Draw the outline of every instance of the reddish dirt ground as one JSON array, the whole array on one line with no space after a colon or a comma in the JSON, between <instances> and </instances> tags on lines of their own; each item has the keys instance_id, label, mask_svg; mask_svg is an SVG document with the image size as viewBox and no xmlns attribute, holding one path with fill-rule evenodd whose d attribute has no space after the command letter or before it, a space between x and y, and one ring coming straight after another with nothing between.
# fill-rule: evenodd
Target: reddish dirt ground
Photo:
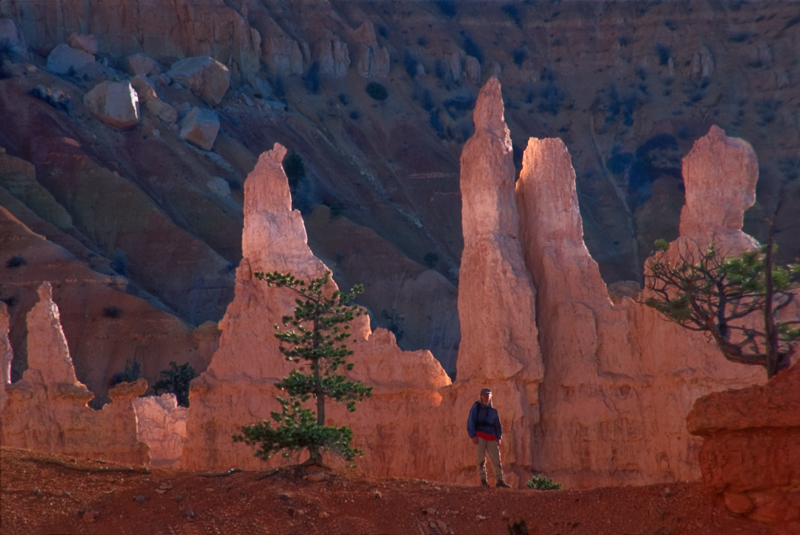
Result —
<instances>
[{"instance_id":1,"label":"reddish dirt ground","mask_svg":"<svg viewBox=\"0 0 800 535\"><path fill-rule=\"evenodd\" d=\"M616 535L767 535L771 532L763 526L729 514L715 506L715 498L698 483L689 483L589 490L537 491L526 489L487 489L414 480L370 479L351 473L316 471L296 466L261 472L239 472L223 477L206 477L197 472L152 468L149 473L113 471L81 471L72 468L119 469L120 465L2 447L0 459L2 534L154 534L177 535L224 534L381 534L424 535L457 534Z\"/></svg>"}]
</instances>

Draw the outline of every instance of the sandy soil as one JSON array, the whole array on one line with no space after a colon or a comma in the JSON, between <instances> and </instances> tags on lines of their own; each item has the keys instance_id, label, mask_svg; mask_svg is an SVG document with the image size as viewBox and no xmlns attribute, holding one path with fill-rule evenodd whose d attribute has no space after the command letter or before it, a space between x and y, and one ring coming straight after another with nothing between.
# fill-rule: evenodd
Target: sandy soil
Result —
<instances>
[{"instance_id":1,"label":"sandy soil","mask_svg":"<svg viewBox=\"0 0 800 535\"><path fill-rule=\"evenodd\" d=\"M291 466L264 472L237 472L223 476L168 469L126 470L120 465L8 448L0 450L2 534L155 534L184 535L207 534L392 534L426 535L469 534L604 535L720 535L724 534L767 535L771 532L763 526L729 514L715 505L715 498L698 483L682 483L634 488L607 488L590 490L536 491L528 489L488 489L414 480L378 480L365 478L355 473L328 472Z\"/></svg>"}]
</instances>

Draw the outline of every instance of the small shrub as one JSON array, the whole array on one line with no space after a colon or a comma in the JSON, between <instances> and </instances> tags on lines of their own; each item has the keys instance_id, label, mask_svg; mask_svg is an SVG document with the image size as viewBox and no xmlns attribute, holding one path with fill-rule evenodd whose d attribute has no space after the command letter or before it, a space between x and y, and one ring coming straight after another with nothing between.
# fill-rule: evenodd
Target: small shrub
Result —
<instances>
[{"instance_id":1,"label":"small shrub","mask_svg":"<svg viewBox=\"0 0 800 535\"><path fill-rule=\"evenodd\" d=\"M349 114L350 119L352 120L356 120L360 119L361 115L361 114L360 110L356 109L357 110L352 110Z\"/></svg>"},{"instance_id":2,"label":"small shrub","mask_svg":"<svg viewBox=\"0 0 800 535\"><path fill-rule=\"evenodd\" d=\"M418 61L414 54L407 50L404 53L404 66L407 74L410 78L414 78L417 73L417 67Z\"/></svg>"},{"instance_id":3,"label":"small shrub","mask_svg":"<svg viewBox=\"0 0 800 535\"><path fill-rule=\"evenodd\" d=\"M330 212L331 218L333 218L337 217L342 214L342 213L344 209L341 204L337 203L338 202L333 202L330 206Z\"/></svg>"},{"instance_id":4,"label":"small shrub","mask_svg":"<svg viewBox=\"0 0 800 535\"><path fill-rule=\"evenodd\" d=\"M111 268L119 274L125 276L127 272L128 263L123 252L118 249L115 253L114 258L110 266Z\"/></svg>"},{"instance_id":5,"label":"small shrub","mask_svg":"<svg viewBox=\"0 0 800 535\"><path fill-rule=\"evenodd\" d=\"M21 256L13 256L7 261L6 266L8 268L15 268L27 265L27 262L25 258Z\"/></svg>"},{"instance_id":6,"label":"small shrub","mask_svg":"<svg viewBox=\"0 0 800 535\"><path fill-rule=\"evenodd\" d=\"M103 310L103 316L108 318L115 319L119 318L122 314L122 310L115 306L106 306Z\"/></svg>"},{"instance_id":7,"label":"small shrub","mask_svg":"<svg viewBox=\"0 0 800 535\"><path fill-rule=\"evenodd\" d=\"M390 314L385 309L381 311L381 316L384 320L388 320L388 324L387 329L394 334L398 344L405 334L402 328L402 324L405 318L399 316L395 308L393 308Z\"/></svg>"},{"instance_id":8,"label":"small shrub","mask_svg":"<svg viewBox=\"0 0 800 535\"><path fill-rule=\"evenodd\" d=\"M378 27L378 34L385 39L388 39L388 29L386 25L380 24Z\"/></svg>"},{"instance_id":9,"label":"small shrub","mask_svg":"<svg viewBox=\"0 0 800 535\"><path fill-rule=\"evenodd\" d=\"M291 189L295 188L300 181L305 177L305 172L303 160L299 154L298 154L292 149L283 160L283 167L288 179L289 185Z\"/></svg>"},{"instance_id":10,"label":"small shrub","mask_svg":"<svg viewBox=\"0 0 800 535\"><path fill-rule=\"evenodd\" d=\"M350 101L350 97L346 94L347 93L341 92L338 97L340 102L345 106L349 105Z\"/></svg>"},{"instance_id":11,"label":"small shrub","mask_svg":"<svg viewBox=\"0 0 800 535\"><path fill-rule=\"evenodd\" d=\"M189 407L189 391L190 381L198 375L189 363L178 366L174 361L170 363L170 369L160 372L162 379L155 383L154 390L156 394L173 393L176 397L178 404L185 407Z\"/></svg>"},{"instance_id":12,"label":"small shrub","mask_svg":"<svg viewBox=\"0 0 800 535\"><path fill-rule=\"evenodd\" d=\"M513 4L506 4L501 7L501 9L510 19L514 21L517 26L522 27L522 20L518 8Z\"/></svg>"},{"instance_id":13,"label":"small shrub","mask_svg":"<svg viewBox=\"0 0 800 535\"><path fill-rule=\"evenodd\" d=\"M483 56L482 51L478 45L474 42L470 36L466 36L465 38L463 47L466 54L475 57L479 63L483 63Z\"/></svg>"},{"instance_id":14,"label":"small shrub","mask_svg":"<svg viewBox=\"0 0 800 535\"><path fill-rule=\"evenodd\" d=\"M369 96L375 100L382 101L388 99L388 93L385 87L381 84L377 82L371 82L365 87L366 92Z\"/></svg>"},{"instance_id":15,"label":"small shrub","mask_svg":"<svg viewBox=\"0 0 800 535\"><path fill-rule=\"evenodd\" d=\"M440 11L447 17L452 18L456 15L457 11L457 6L455 0L437 0L436 4Z\"/></svg>"},{"instance_id":16,"label":"small shrub","mask_svg":"<svg viewBox=\"0 0 800 535\"><path fill-rule=\"evenodd\" d=\"M670 48L660 44L661 43L656 43L656 49L659 59L659 65L667 65L671 54Z\"/></svg>"},{"instance_id":17,"label":"small shrub","mask_svg":"<svg viewBox=\"0 0 800 535\"><path fill-rule=\"evenodd\" d=\"M547 478L543 475L535 475L526 483L527 487L532 489L539 490L559 490L563 488L563 484L554 482L552 479Z\"/></svg>"},{"instance_id":18,"label":"small shrub","mask_svg":"<svg viewBox=\"0 0 800 535\"><path fill-rule=\"evenodd\" d=\"M15 296L9 296L11 297L4 298L0 298L0 300L4 303L10 308L16 305L19 299Z\"/></svg>"},{"instance_id":19,"label":"small shrub","mask_svg":"<svg viewBox=\"0 0 800 535\"><path fill-rule=\"evenodd\" d=\"M430 269L434 268L438 262L439 258L437 254L433 252L430 252L425 255L423 260L425 265Z\"/></svg>"},{"instance_id":20,"label":"small shrub","mask_svg":"<svg viewBox=\"0 0 800 535\"><path fill-rule=\"evenodd\" d=\"M319 63L315 61L311 66L306 74L304 75L303 80L308 91L313 94L317 94L320 86Z\"/></svg>"},{"instance_id":21,"label":"small shrub","mask_svg":"<svg viewBox=\"0 0 800 535\"><path fill-rule=\"evenodd\" d=\"M137 381L141 376L141 363L134 359L127 359L124 371L113 375L111 381L111 385L114 386L124 382L128 383Z\"/></svg>"},{"instance_id":22,"label":"small shrub","mask_svg":"<svg viewBox=\"0 0 800 535\"><path fill-rule=\"evenodd\" d=\"M520 46L512 51L512 57L515 64L519 67L521 67L523 63L528 56L528 52L524 46Z\"/></svg>"}]
</instances>

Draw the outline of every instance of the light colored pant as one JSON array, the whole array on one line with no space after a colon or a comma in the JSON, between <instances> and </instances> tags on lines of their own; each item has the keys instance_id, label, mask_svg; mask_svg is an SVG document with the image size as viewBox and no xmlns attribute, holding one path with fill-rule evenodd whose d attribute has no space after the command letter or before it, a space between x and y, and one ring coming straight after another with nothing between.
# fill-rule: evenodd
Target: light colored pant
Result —
<instances>
[{"instance_id":1,"label":"light colored pant","mask_svg":"<svg viewBox=\"0 0 800 535\"><path fill-rule=\"evenodd\" d=\"M487 476L485 466L485 457L487 454L492 465L495 477L500 482L503 478L499 447L497 441L488 441L482 438L478 437L478 442L475 446L476 456L476 463L481 480L486 480Z\"/></svg>"}]
</instances>

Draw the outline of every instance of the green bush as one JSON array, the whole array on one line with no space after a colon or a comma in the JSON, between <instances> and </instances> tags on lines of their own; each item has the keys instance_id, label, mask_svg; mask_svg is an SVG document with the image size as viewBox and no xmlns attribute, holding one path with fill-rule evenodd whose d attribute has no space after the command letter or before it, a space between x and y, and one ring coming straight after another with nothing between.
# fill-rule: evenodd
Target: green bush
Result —
<instances>
[{"instance_id":1,"label":"green bush","mask_svg":"<svg viewBox=\"0 0 800 535\"><path fill-rule=\"evenodd\" d=\"M559 490L563 488L563 486L561 483L557 483L543 475L539 474L540 475L535 475L526 483L527 487L532 489L539 490Z\"/></svg>"},{"instance_id":2,"label":"green bush","mask_svg":"<svg viewBox=\"0 0 800 535\"><path fill-rule=\"evenodd\" d=\"M141 376L141 364L137 360L128 359L126 362L125 371L113 375L111 381L112 387L124 382L136 382Z\"/></svg>"},{"instance_id":3,"label":"green bush","mask_svg":"<svg viewBox=\"0 0 800 535\"><path fill-rule=\"evenodd\" d=\"M156 383L153 388L156 394L173 393L176 397L178 404L185 407L189 407L189 391L190 381L198 375L194 369L187 363L179 366L174 362L170 362L170 369L161 372L162 379Z\"/></svg>"},{"instance_id":4,"label":"green bush","mask_svg":"<svg viewBox=\"0 0 800 535\"><path fill-rule=\"evenodd\" d=\"M368 95L372 98L376 100L382 101L388 99L388 93L386 89L382 84L376 82L372 82L367 85L365 89Z\"/></svg>"},{"instance_id":5,"label":"green bush","mask_svg":"<svg viewBox=\"0 0 800 535\"><path fill-rule=\"evenodd\" d=\"M283 160L283 167L288 179L289 185L291 189L294 189L297 185L305 176L305 170L303 161L300 155L291 150Z\"/></svg>"},{"instance_id":6,"label":"green bush","mask_svg":"<svg viewBox=\"0 0 800 535\"><path fill-rule=\"evenodd\" d=\"M430 269L434 268L438 262L439 258L437 254L433 252L428 252L424 257L424 264Z\"/></svg>"}]
</instances>

